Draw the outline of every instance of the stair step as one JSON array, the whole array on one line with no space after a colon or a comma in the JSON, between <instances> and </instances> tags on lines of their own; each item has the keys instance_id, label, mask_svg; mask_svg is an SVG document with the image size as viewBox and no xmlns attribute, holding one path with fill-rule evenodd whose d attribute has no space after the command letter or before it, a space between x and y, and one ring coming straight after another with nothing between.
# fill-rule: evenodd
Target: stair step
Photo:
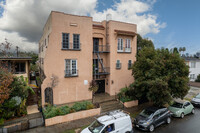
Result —
<instances>
[{"instance_id":1,"label":"stair step","mask_svg":"<svg viewBox=\"0 0 200 133\"><path fill-rule=\"evenodd\" d=\"M101 108L101 112L106 112L114 110L121 109L123 108L123 106L119 101L115 100L110 100L112 101L108 101L101 103L100 104Z\"/></svg>"}]
</instances>

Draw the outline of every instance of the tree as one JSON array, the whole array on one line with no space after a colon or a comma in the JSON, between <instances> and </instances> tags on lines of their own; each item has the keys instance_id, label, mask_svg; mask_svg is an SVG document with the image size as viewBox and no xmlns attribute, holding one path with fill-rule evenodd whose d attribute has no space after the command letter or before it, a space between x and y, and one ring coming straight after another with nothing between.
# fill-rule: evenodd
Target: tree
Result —
<instances>
[{"instance_id":1,"label":"tree","mask_svg":"<svg viewBox=\"0 0 200 133\"><path fill-rule=\"evenodd\" d=\"M183 98L187 93L189 89L189 88L187 84L189 81L188 74L189 76L189 69L187 65L185 64L184 59L182 59L177 51L175 50L172 52L164 48L155 50L154 48L144 47L139 53L137 60L138 59L135 63L134 62L132 73L135 79L135 81L133 84L135 90L136 96L140 98L141 99L146 98L151 101L156 105L161 106L167 103L171 103L172 98Z\"/></svg>"},{"instance_id":2,"label":"tree","mask_svg":"<svg viewBox=\"0 0 200 133\"><path fill-rule=\"evenodd\" d=\"M200 82L200 73L197 77L198 78L194 81L196 82Z\"/></svg>"},{"instance_id":3,"label":"tree","mask_svg":"<svg viewBox=\"0 0 200 133\"><path fill-rule=\"evenodd\" d=\"M186 48L184 46L182 49L183 53L183 55L186 50Z\"/></svg>"},{"instance_id":4,"label":"tree","mask_svg":"<svg viewBox=\"0 0 200 133\"><path fill-rule=\"evenodd\" d=\"M137 36L137 50L139 50L145 47L150 47L154 48L154 45L152 41L144 38L144 40L138 33Z\"/></svg>"},{"instance_id":5,"label":"tree","mask_svg":"<svg viewBox=\"0 0 200 133\"><path fill-rule=\"evenodd\" d=\"M92 91L92 104L94 100L95 91L96 93L98 89L98 85L95 80L92 80L90 83L90 85L88 89L90 91Z\"/></svg>"},{"instance_id":6,"label":"tree","mask_svg":"<svg viewBox=\"0 0 200 133\"><path fill-rule=\"evenodd\" d=\"M13 76L11 72L10 73L6 67L2 67L5 65L1 62L0 63L0 104L1 104L6 100L9 98L10 94L10 93L12 89L10 86L13 80Z\"/></svg>"}]
</instances>

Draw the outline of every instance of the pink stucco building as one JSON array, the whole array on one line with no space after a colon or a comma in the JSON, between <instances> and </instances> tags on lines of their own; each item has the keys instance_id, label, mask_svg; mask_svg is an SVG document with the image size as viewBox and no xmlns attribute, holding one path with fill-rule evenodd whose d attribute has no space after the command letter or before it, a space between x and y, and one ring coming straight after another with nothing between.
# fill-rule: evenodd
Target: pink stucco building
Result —
<instances>
[{"instance_id":1,"label":"pink stucco building","mask_svg":"<svg viewBox=\"0 0 200 133\"><path fill-rule=\"evenodd\" d=\"M136 62L136 52L137 38L136 34L137 30L137 26L133 24L110 20L99 22L92 21L92 17L67 14L60 12L52 11L44 27L42 36L39 42L40 73L43 80L41 88L42 96L42 106L47 102L51 102L54 104L62 104L91 99L92 97L92 93L88 91L90 82L95 79L99 86L97 93L107 93L110 95L114 95L118 93L120 89L131 84L134 80L131 74L133 72L129 69L132 63Z\"/></svg>"}]
</instances>

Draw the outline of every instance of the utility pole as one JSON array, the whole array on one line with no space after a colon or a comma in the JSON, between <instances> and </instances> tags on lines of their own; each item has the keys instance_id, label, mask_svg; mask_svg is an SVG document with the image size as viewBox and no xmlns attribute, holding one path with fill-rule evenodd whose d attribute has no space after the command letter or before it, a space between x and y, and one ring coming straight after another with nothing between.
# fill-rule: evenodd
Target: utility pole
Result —
<instances>
[{"instance_id":1,"label":"utility pole","mask_svg":"<svg viewBox=\"0 0 200 133\"><path fill-rule=\"evenodd\" d=\"M18 58L18 51L19 47L17 46L16 45L17 56Z\"/></svg>"}]
</instances>

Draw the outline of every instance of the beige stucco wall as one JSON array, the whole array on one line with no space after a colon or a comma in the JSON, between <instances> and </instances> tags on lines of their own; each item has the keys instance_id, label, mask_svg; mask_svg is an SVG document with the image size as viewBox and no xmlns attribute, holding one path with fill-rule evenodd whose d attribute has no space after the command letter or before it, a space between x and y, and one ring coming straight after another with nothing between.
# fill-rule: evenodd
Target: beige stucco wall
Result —
<instances>
[{"instance_id":1,"label":"beige stucco wall","mask_svg":"<svg viewBox=\"0 0 200 133\"><path fill-rule=\"evenodd\" d=\"M52 31L50 35L50 40L48 45L48 49L46 51L44 62L44 72L47 78L43 81L42 88L42 103L44 106L44 92L45 88L50 87L51 80L52 74L58 77L58 82L57 86L53 88L53 96L54 104L62 104L71 102L84 100L93 98L90 91L88 93L89 83L92 79L92 41L92 17L84 17L64 14L62 13L52 12ZM61 50L62 46L61 44L62 40L62 33L70 33L70 42L72 42L73 33L80 34L81 51ZM74 77L64 78L65 63L65 59L76 59L77 61L78 77ZM78 26L70 26L71 23L76 23ZM84 84L84 80L88 81L87 85Z\"/></svg>"},{"instance_id":2,"label":"beige stucco wall","mask_svg":"<svg viewBox=\"0 0 200 133\"><path fill-rule=\"evenodd\" d=\"M133 64L136 60L136 50L137 38L135 35L134 37L125 35L117 35L114 30L130 31L133 32L137 33L136 26L135 24L124 23L115 21L109 21L109 42L111 51L110 54L110 72L109 83L110 85L109 90L106 91L111 95L114 95L119 92L120 89L126 86L128 86L132 83L134 82L134 78L133 78L131 70L128 70L128 60L132 60L132 62ZM123 39L123 47L125 47L125 39L131 39L131 43L132 51L131 53L118 53L117 50L117 42L119 37ZM116 61L119 60L122 65L121 69L116 69Z\"/></svg>"},{"instance_id":3,"label":"beige stucco wall","mask_svg":"<svg viewBox=\"0 0 200 133\"><path fill-rule=\"evenodd\" d=\"M124 23L115 21L109 21L108 23L109 29L108 31L109 35L106 43L106 21L100 22L94 22L91 17L66 14L59 12L52 12L44 28L43 35L40 41L40 45L44 44L44 39L49 35L49 41L47 41L47 45L43 51L39 54L40 58L44 58L44 64L41 64L42 69L44 69L44 73L46 77L43 82L41 87L42 91L42 104L44 106L45 96L44 92L47 87L51 87L50 82L51 84L52 75L56 76L58 80L58 84L53 88L53 100L54 104L61 104L84 100L91 99L93 95L88 91L89 83L93 77L93 60L96 56L93 52L93 38L100 38L100 45L110 45L110 53L101 53L100 55L103 61L105 67L110 67L110 75L107 75L105 79L106 82L105 89L106 92L111 95L115 95L122 88L134 82L131 70L128 70L128 60L136 61L136 36L118 35L115 32L115 30L131 31L137 33L135 24ZM81 51L66 50L62 50L62 44L61 46L62 38L62 33L70 33L70 43L74 42L73 41L73 34L80 34ZM76 59L77 61L78 77L72 77L66 78L64 77L65 63L65 59ZM130 39L131 41L132 53L117 53L117 41L119 36L124 39L124 48L125 46L125 39ZM122 68L118 70L116 67L116 61L119 60L122 64ZM102 25L103 28L94 27L93 24ZM84 81L88 81L88 84L84 84Z\"/></svg>"}]
</instances>

